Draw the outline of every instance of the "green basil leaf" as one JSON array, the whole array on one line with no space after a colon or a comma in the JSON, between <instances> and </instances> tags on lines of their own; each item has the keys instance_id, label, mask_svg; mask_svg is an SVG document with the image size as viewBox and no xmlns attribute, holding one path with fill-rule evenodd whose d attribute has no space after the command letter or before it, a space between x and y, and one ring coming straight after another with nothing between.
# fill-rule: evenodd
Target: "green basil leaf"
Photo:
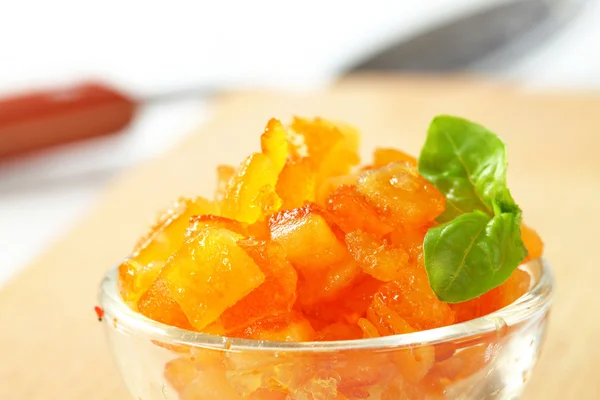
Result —
<instances>
[{"instance_id":1,"label":"green basil leaf","mask_svg":"<svg viewBox=\"0 0 600 400\"><path fill-rule=\"evenodd\" d=\"M505 145L495 134L482 126L461 118L449 116L437 116L431 123L426 140L419 158L419 173L436 186L446 198L446 211L438 218L439 222L449 221L462 214L476 210L480 210L490 215L494 215L498 212L514 212L519 210L506 186L506 173L507 165ZM499 210L495 210L495 206L499 206Z\"/></svg>"},{"instance_id":2,"label":"green basil leaf","mask_svg":"<svg viewBox=\"0 0 600 400\"><path fill-rule=\"evenodd\" d=\"M437 220L443 224L428 230L424 243L424 260L431 287L440 299L449 302L462 302L479 296L504 283L526 255L520 232L521 211L513 199L506 183L507 161L505 145L495 134L482 126L464 119L450 116L438 116L431 123L425 143L419 158L419 173L435 185L446 198L446 210Z\"/></svg>"},{"instance_id":3,"label":"green basil leaf","mask_svg":"<svg viewBox=\"0 0 600 400\"><path fill-rule=\"evenodd\" d=\"M521 213L502 213L492 217L480 210L463 214L451 221L428 230L424 242L424 262L432 289L441 300L452 303L470 300L483 294L506 281L525 256L525 250L520 234Z\"/></svg>"}]
</instances>

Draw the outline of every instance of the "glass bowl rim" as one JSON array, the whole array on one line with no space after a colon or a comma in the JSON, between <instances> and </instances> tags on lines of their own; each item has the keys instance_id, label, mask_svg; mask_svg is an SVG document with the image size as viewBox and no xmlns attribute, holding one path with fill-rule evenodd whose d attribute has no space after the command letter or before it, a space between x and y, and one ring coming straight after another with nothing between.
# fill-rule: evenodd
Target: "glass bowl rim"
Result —
<instances>
[{"instance_id":1,"label":"glass bowl rim","mask_svg":"<svg viewBox=\"0 0 600 400\"><path fill-rule=\"evenodd\" d=\"M541 257L522 264L519 268L531 271L532 267L540 270L536 279L526 293L510 305L485 316L464 322L438 328L411 333L365 339L315 342L287 342L234 338L202 333L171 326L152 320L133 310L123 301L117 286L117 268L110 269L102 280L98 297L100 305L103 309L106 322L122 333L138 336L168 344L232 351L329 352L356 350L381 350L430 345L451 341L467 340L496 331L501 331L508 326L513 326L538 315L545 314L550 307L554 286L554 279L550 268L545 258Z\"/></svg>"}]
</instances>

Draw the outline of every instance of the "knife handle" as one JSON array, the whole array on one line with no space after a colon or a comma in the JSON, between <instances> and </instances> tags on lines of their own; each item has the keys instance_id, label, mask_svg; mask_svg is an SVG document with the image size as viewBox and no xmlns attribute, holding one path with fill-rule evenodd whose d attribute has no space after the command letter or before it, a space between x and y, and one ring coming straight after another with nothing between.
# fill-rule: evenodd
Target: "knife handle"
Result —
<instances>
[{"instance_id":1,"label":"knife handle","mask_svg":"<svg viewBox=\"0 0 600 400\"><path fill-rule=\"evenodd\" d=\"M137 105L132 98L109 86L97 83L85 83L76 86L22 94L0 100L0 160L57 145L115 133L128 126L134 118Z\"/></svg>"}]
</instances>

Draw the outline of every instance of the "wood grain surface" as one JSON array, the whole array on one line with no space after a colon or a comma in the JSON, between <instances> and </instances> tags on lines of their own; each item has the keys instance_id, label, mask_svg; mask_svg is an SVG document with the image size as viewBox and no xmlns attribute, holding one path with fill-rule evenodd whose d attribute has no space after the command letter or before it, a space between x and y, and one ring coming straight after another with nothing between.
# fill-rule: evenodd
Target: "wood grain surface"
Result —
<instances>
[{"instance_id":1,"label":"wood grain surface","mask_svg":"<svg viewBox=\"0 0 600 400\"><path fill-rule=\"evenodd\" d=\"M540 232L546 243L546 255L554 269L557 285L549 333L542 357L524 397L530 400L567 399L600 399L600 289L600 263L595 257L600 235L600 94L534 92L498 82L453 78L361 76L346 80L323 92L287 94L267 93L232 93L215 99L210 122L170 153L125 172L109 186L88 214L33 262L30 267L0 290L0 400L126 400L128 396L113 364L102 330L93 313L98 285L102 275L125 255L159 210L180 195L212 195L216 164L237 162L251 150L258 148L258 136L270 116L288 120L294 114L344 120L357 126L363 132L363 149L366 156L375 145L397 146L415 154L420 149L430 118L439 113L457 114L481 122L500 134L507 143L509 151L509 185L524 211L525 220Z\"/></svg>"}]
</instances>

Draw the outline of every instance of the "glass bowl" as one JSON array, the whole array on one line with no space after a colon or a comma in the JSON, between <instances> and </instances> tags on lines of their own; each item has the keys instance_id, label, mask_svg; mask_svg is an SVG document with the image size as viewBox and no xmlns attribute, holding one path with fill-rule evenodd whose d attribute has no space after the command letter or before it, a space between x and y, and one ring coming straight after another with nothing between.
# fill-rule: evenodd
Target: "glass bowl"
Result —
<instances>
[{"instance_id":1,"label":"glass bowl","mask_svg":"<svg viewBox=\"0 0 600 400\"><path fill-rule=\"evenodd\" d=\"M123 301L118 291L116 270L110 271L102 281L99 300L105 314L104 323L115 359L134 400L330 400L364 399L383 400L412 399L515 399L519 397L537 360L545 334L553 287L553 277L544 259L535 259L519 267L532 275L531 286L526 294L507 307L484 317L441 328L407 334L370 339L326 342L305 342L297 343L235 339L189 331L155 322L132 310Z\"/></svg>"}]
</instances>

